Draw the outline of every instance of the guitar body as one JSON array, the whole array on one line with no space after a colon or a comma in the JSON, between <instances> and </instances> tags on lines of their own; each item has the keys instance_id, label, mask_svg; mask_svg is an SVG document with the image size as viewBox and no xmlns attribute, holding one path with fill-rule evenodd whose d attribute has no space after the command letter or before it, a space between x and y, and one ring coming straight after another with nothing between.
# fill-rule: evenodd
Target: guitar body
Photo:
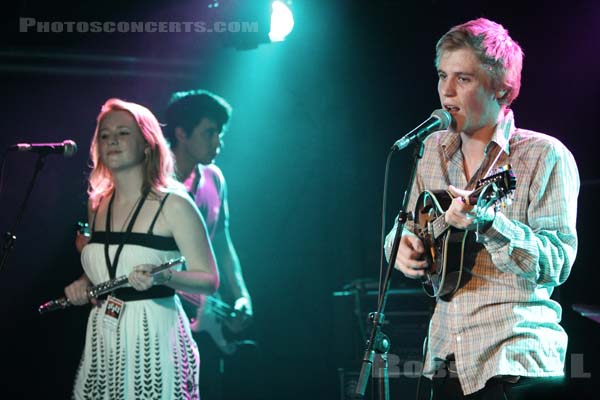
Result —
<instances>
[{"instance_id":1,"label":"guitar body","mask_svg":"<svg viewBox=\"0 0 600 400\"><path fill-rule=\"evenodd\" d=\"M445 210L449 207L452 200L451 195L445 191L423 191L417 201L415 211L415 232L422 241L425 248L425 258L430 266L427 272L427 279L424 283L424 287L427 294L433 297L439 297L447 295L457 290L461 283L464 259L464 250L467 236L467 232L453 229L441 224ZM440 231L444 228L444 232L437 236L436 227Z\"/></svg>"},{"instance_id":2,"label":"guitar body","mask_svg":"<svg viewBox=\"0 0 600 400\"><path fill-rule=\"evenodd\" d=\"M191 329L195 334L204 332L211 338L218 350L227 355L231 355L237 350L238 342L233 334L227 327L227 321L232 318L236 317L232 315L233 311L228 304L223 302L217 294L209 296L197 294L191 294L178 291L184 309L190 320L190 325Z\"/></svg>"},{"instance_id":3,"label":"guitar body","mask_svg":"<svg viewBox=\"0 0 600 400\"><path fill-rule=\"evenodd\" d=\"M450 206L453 199L450 193L446 191L423 191L418 197L414 212L415 233L423 242L425 249L424 258L428 261L429 267L426 273L426 279L423 283L426 293L432 297L438 298L455 292L460 286L463 281L464 264L466 260L466 255L473 252L474 248L466 249L467 245L473 242L468 231L455 229L449 226L445 221L444 213ZM475 189L467 196L463 198L463 202L470 205L475 205L481 210L486 210L490 207L495 206L496 210L509 204L516 187L516 177L512 171L511 166L507 164L500 168L500 172L478 181Z\"/></svg>"}]
</instances>

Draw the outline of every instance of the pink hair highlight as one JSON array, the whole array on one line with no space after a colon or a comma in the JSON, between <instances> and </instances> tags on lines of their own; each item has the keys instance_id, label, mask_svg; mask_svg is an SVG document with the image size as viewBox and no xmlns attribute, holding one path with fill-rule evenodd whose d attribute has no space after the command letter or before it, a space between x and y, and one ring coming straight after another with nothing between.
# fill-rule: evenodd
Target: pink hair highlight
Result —
<instances>
[{"instance_id":1,"label":"pink hair highlight","mask_svg":"<svg viewBox=\"0 0 600 400\"><path fill-rule=\"evenodd\" d=\"M501 98L502 103L508 106L518 97L521 85L521 75L523 60L523 52L519 44L510 37L508 31L500 24L484 18L479 18L451 28L438 42L436 48L436 67L439 67L439 60L443 52L455 50L462 48L470 48L488 69L495 89L506 90L506 94Z\"/></svg>"},{"instance_id":2,"label":"pink hair highlight","mask_svg":"<svg viewBox=\"0 0 600 400\"><path fill-rule=\"evenodd\" d=\"M132 115L138 126L143 137L150 149L144 162L144 180L142 190L162 191L169 187L178 186L174 178L174 158L170 150L159 123L150 110L138 104L115 98L111 98L104 103L97 118L97 123L90 149L90 158L92 162L92 169L89 179L88 194L91 201L92 209L96 209L104 196L111 193L115 189L111 171L102 162L99 152L98 141L99 129L103 118L112 111L125 111Z\"/></svg>"}]
</instances>

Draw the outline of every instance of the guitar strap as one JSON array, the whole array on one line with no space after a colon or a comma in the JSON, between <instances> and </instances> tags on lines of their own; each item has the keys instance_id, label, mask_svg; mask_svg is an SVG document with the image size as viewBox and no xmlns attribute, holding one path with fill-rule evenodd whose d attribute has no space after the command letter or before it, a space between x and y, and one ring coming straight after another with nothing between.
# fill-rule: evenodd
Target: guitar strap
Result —
<instances>
[{"instance_id":1,"label":"guitar strap","mask_svg":"<svg viewBox=\"0 0 600 400\"><path fill-rule=\"evenodd\" d=\"M198 163L194 169L194 176L191 187L189 189L188 187L188 192L191 197L195 202L195 199L199 183L200 183L201 175L201 171L199 166Z\"/></svg>"},{"instance_id":2,"label":"guitar strap","mask_svg":"<svg viewBox=\"0 0 600 400\"><path fill-rule=\"evenodd\" d=\"M489 176L492 175L492 172L497 164L499 160L501 155L503 152L501 147L496 144L495 143L495 147L493 151L495 151L494 159L489 164L484 174L479 176L479 177L475 182L475 183L482 179L484 179ZM474 180L472 179L468 186L471 187L473 186ZM490 159L492 157L486 157L486 160ZM496 142L492 142L490 143L494 143Z\"/></svg>"},{"instance_id":3,"label":"guitar strap","mask_svg":"<svg viewBox=\"0 0 600 400\"><path fill-rule=\"evenodd\" d=\"M496 144L495 148L496 152L495 156L493 160L489 165L484 175L479 179L483 179L487 177L492 175L495 168L503 152L502 148ZM478 221L476 229L474 233L474 238L476 243L479 243L480 226ZM461 273L462 275L463 266L461 266ZM465 243L467 243L466 238L467 235L465 235Z\"/></svg>"}]
</instances>

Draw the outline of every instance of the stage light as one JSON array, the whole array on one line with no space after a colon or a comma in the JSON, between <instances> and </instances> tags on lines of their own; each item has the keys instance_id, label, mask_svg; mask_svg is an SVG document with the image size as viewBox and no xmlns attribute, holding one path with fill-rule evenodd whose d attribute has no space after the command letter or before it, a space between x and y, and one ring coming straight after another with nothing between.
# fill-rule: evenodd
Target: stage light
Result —
<instances>
[{"instance_id":1,"label":"stage light","mask_svg":"<svg viewBox=\"0 0 600 400\"><path fill-rule=\"evenodd\" d=\"M294 20L292 10L282 1L273 1L271 5L272 8L269 37L272 42L279 42L285 40L285 37L290 34L294 26Z\"/></svg>"},{"instance_id":2,"label":"stage light","mask_svg":"<svg viewBox=\"0 0 600 400\"><path fill-rule=\"evenodd\" d=\"M295 24L291 0L280 1L266 0L207 0L211 3L204 9L205 14L201 19L208 21L207 26L219 35L215 35L225 47L234 47L239 50L247 50L256 48L262 44L277 42L281 42L289 38Z\"/></svg>"}]
</instances>

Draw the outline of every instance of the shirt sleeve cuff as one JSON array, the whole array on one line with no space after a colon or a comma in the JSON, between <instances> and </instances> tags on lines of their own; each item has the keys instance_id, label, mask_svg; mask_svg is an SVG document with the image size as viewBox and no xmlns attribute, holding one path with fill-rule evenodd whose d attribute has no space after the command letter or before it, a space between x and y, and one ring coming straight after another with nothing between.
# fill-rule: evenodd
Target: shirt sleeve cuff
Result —
<instances>
[{"instance_id":1,"label":"shirt sleeve cuff","mask_svg":"<svg viewBox=\"0 0 600 400\"><path fill-rule=\"evenodd\" d=\"M384 251L386 259L389 263L389 259L393 245L394 240L397 227L397 225L394 225L393 229L388 233L384 241ZM408 227L414 227L414 223L408 221L405 225L402 234L403 235L411 234L410 235L416 236Z\"/></svg>"},{"instance_id":2,"label":"shirt sleeve cuff","mask_svg":"<svg viewBox=\"0 0 600 400\"><path fill-rule=\"evenodd\" d=\"M510 233L513 229L511 221L501 212L497 212L493 222L484 232L477 232L477 242L483 244L490 253L497 251L510 244Z\"/></svg>"}]
</instances>

